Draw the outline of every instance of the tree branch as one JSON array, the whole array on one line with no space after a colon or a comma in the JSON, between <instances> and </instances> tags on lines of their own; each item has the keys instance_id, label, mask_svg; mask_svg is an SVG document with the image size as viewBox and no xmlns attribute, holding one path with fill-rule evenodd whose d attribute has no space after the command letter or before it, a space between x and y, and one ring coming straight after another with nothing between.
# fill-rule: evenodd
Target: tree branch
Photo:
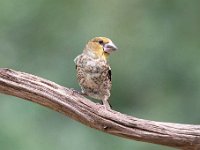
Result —
<instances>
[{"instance_id":1,"label":"tree branch","mask_svg":"<svg viewBox=\"0 0 200 150\"><path fill-rule=\"evenodd\" d=\"M66 88L55 83L33 75L27 73L15 71L10 69L0 69L0 93L11 95L25 99L39 104L64 114L69 117L74 119L88 126L110 134L134 140L142 141L152 143L159 144L176 148L180 149L191 150L195 150L200 149L200 125L191 125L171 123L167 123L145 120L123 114L113 110L107 110L99 104L96 104L74 91L68 88Z\"/></svg>"}]
</instances>

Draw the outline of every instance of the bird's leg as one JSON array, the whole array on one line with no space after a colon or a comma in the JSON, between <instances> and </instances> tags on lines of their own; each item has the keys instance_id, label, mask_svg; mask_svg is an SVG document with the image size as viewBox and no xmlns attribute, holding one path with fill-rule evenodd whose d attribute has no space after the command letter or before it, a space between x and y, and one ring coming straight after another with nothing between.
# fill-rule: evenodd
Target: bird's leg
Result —
<instances>
[{"instance_id":1,"label":"bird's leg","mask_svg":"<svg viewBox=\"0 0 200 150\"><path fill-rule=\"evenodd\" d=\"M81 90L80 94L84 96L89 96L87 94L83 89L84 88L80 88L83 90Z\"/></svg>"},{"instance_id":2,"label":"bird's leg","mask_svg":"<svg viewBox=\"0 0 200 150\"><path fill-rule=\"evenodd\" d=\"M102 100L103 104L107 110L111 110L111 105L109 103L107 98Z\"/></svg>"}]
</instances>

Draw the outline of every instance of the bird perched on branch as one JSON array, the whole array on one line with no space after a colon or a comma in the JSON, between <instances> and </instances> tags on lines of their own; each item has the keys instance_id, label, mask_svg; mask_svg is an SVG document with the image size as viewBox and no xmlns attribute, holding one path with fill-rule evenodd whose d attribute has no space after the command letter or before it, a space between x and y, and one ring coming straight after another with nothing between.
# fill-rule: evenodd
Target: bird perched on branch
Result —
<instances>
[{"instance_id":1,"label":"bird perched on branch","mask_svg":"<svg viewBox=\"0 0 200 150\"><path fill-rule=\"evenodd\" d=\"M117 48L114 44L109 38L103 37L96 37L92 39L86 44L86 45L82 53L75 58L74 61L76 65L77 75L77 79L82 90L82 93L93 98L97 99L102 100L103 104L104 105L106 109L110 109L110 106L108 100L110 96L111 84L112 86L111 79L111 69L108 63L108 58L109 56L112 52L117 50Z\"/></svg>"}]
</instances>

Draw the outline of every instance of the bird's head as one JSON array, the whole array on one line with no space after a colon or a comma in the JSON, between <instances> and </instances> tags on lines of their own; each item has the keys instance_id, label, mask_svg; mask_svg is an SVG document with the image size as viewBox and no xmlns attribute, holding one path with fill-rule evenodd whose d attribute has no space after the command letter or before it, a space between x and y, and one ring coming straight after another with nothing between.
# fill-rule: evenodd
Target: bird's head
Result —
<instances>
[{"instance_id":1,"label":"bird's head","mask_svg":"<svg viewBox=\"0 0 200 150\"><path fill-rule=\"evenodd\" d=\"M98 58L102 59L107 60L108 57L111 52L112 54L112 52L117 50L117 48L114 44L109 38L103 37L96 37L92 39L91 39L87 44L84 50L84 54L85 52L88 56L89 55L94 58Z\"/></svg>"}]
</instances>

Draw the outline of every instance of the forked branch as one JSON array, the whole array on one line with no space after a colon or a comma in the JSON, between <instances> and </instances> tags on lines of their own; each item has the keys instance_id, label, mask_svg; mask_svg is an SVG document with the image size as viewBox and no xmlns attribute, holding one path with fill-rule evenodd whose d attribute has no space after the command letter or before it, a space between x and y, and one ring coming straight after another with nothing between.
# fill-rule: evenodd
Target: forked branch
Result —
<instances>
[{"instance_id":1,"label":"forked branch","mask_svg":"<svg viewBox=\"0 0 200 150\"><path fill-rule=\"evenodd\" d=\"M76 92L68 88L66 88L55 83L33 75L27 73L16 71L9 69L0 69L0 93L11 95L27 100L34 102L64 114L69 117L74 119L88 126L110 134L134 140L158 144L173 147L179 149L192 150L196 150L200 149L200 125L188 125L184 124L168 123L145 120L123 114L119 112L112 110L107 110L99 104L96 104L93 102L80 95Z\"/></svg>"}]
</instances>

